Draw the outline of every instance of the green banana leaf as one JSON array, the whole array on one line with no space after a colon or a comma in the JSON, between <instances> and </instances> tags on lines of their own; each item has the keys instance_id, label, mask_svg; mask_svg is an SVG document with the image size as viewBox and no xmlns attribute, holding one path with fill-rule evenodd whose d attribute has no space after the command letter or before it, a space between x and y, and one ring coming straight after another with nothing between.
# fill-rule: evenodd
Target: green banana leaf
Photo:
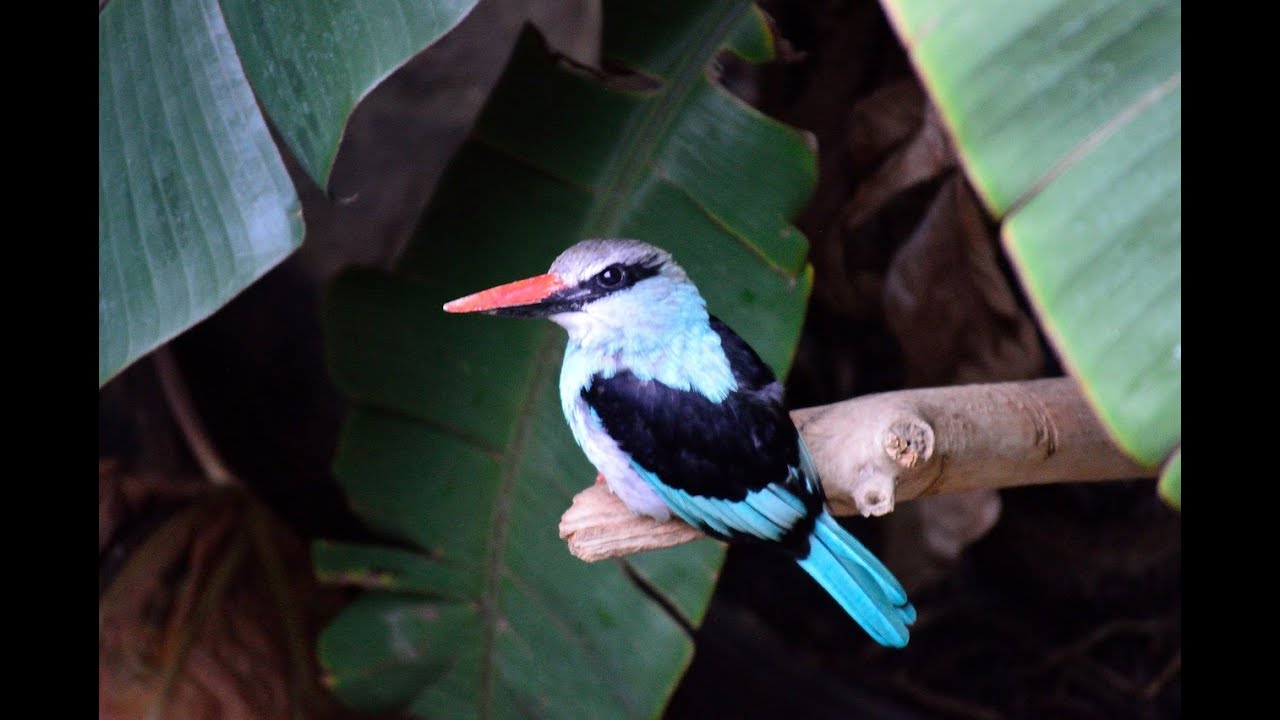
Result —
<instances>
[{"instance_id":1,"label":"green banana leaf","mask_svg":"<svg viewBox=\"0 0 1280 720\"><path fill-rule=\"evenodd\" d=\"M399 548L321 543L314 548L320 576L369 588L321 634L320 655L332 690L348 704L367 711L402 709L422 717L649 717L659 712L693 654L687 628L700 623L724 554L721 544L708 540L615 561L587 564L571 556L557 534L558 518L595 474L572 439L560 410L557 380L566 335L550 322L444 314L442 303L480 288L544 272L558 253L584 236L631 236L669 249L702 289L711 309L738 330L782 376L789 368L811 284L804 237L787 222L805 203L817 178L809 138L756 112L715 83L716 58L721 47L755 62L772 56L772 39L762 13L744 2L605 2L604 55L625 74L608 76L578 68L548 52L535 30L525 29L472 134L453 159L395 273L351 270L330 287L324 311L332 374L353 402L334 467L354 509L371 525L407 543Z\"/></svg>"},{"instance_id":2,"label":"green banana leaf","mask_svg":"<svg viewBox=\"0 0 1280 720\"><path fill-rule=\"evenodd\" d=\"M1118 443L1139 462L1154 468L1177 456L1180 466L1160 488L1173 505L1180 506L1181 375L1181 120L1180 2L1176 0L1032 0L1010 3L993 0L882 0L897 31L952 133L966 170L992 214L1002 220L1002 238L1029 295L1061 357Z\"/></svg>"},{"instance_id":3,"label":"green banana leaf","mask_svg":"<svg viewBox=\"0 0 1280 720\"><path fill-rule=\"evenodd\" d=\"M312 177L324 187L346 120L357 101L392 70L453 27L475 5L475 0L382 1L378 0L112 0L99 14L99 146L100 202L99 257L99 386L133 361L204 318L294 251L304 237L300 203L255 99L270 113L272 122Z\"/></svg>"}]
</instances>

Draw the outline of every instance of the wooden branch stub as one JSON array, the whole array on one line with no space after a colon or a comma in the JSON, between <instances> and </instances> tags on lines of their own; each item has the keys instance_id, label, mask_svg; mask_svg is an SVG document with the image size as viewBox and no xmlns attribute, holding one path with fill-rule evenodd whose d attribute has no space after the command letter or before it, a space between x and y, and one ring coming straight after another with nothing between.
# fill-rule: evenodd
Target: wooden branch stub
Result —
<instances>
[{"instance_id":1,"label":"wooden branch stub","mask_svg":"<svg viewBox=\"0 0 1280 720\"><path fill-rule=\"evenodd\" d=\"M588 562L662 547L669 547L704 537L702 533L686 523L677 520L662 522L650 518L634 515L604 484L595 484L576 495L571 506L562 516L559 527L560 538L567 540L571 553Z\"/></svg>"},{"instance_id":2,"label":"wooden branch stub","mask_svg":"<svg viewBox=\"0 0 1280 720\"><path fill-rule=\"evenodd\" d=\"M830 405L797 410L791 413L819 472L833 514L883 515L893 509L895 502L933 494L1057 482L1080 482L1157 476L1155 469L1139 466L1113 444L1076 385L1068 377L1041 380L908 390L865 396ZM680 544L704 535L679 520L661 522L633 515L604 485L595 485L578 494L560 522L560 533L574 555L589 561Z\"/></svg>"}]
</instances>

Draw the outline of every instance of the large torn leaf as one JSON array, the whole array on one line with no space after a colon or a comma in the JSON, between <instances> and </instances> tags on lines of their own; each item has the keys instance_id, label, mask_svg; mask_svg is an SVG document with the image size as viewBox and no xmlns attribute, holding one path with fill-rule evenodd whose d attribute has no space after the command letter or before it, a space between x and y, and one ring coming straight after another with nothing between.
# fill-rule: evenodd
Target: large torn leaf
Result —
<instances>
[{"instance_id":1,"label":"large torn leaf","mask_svg":"<svg viewBox=\"0 0 1280 720\"><path fill-rule=\"evenodd\" d=\"M453 27L474 5L476 0L402 0L392 3L369 0L275 0L263 3L240 0L113 0L99 14L99 156L100 180L99 275L99 385L125 366L213 312L296 249L302 240L301 207L250 87L311 176L325 186L345 123L356 102L389 72Z\"/></svg>"},{"instance_id":2,"label":"large torn leaf","mask_svg":"<svg viewBox=\"0 0 1280 720\"><path fill-rule=\"evenodd\" d=\"M585 236L639 237L670 249L702 288L711 308L743 335L784 375L798 336L810 282L803 236L787 223L811 193L817 166L804 135L758 114L714 83L714 57L722 46L753 60L768 58L772 45L762 14L742 3L606 2L604 55L633 76L605 78L550 56L533 30L525 32L475 129L448 169L396 274L350 271L331 287L326 312L333 375L354 401L334 467L356 511L373 526L406 540L414 550L324 544L317 548L318 569L327 577L387 590L364 593L321 637L321 656L336 694L363 710L405 708L420 716L650 717L662 707L693 651L680 622L699 623L723 555L721 545L705 541L618 562L587 564L572 558L557 535L558 518L594 474L564 424L556 384L565 335L549 322L445 315L442 302L482 287L544 271L558 252Z\"/></svg>"},{"instance_id":3,"label":"large torn leaf","mask_svg":"<svg viewBox=\"0 0 1280 720\"><path fill-rule=\"evenodd\" d=\"M308 173L321 188L326 187L347 119L357 103L391 72L456 26L472 9L478 0L221 0L221 6L245 70L264 109Z\"/></svg>"},{"instance_id":4,"label":"large torn leaf","mask_svg":"<svg viewBox=\"0 0 1280 720\"><path fill-rule=\"evenodd\" d=\"M99 385L103 384L122 368L211 313L295 249L302 240L301 206L246 80L215 0L114 0L99 15Z\"/></svg>"},{"instance_id":5,"label":"large torn leaf","mask_svg":"<svg viewBox=\"0 0 1280 720\"><path fill-rule=\"evenodd\" d=\"M1033 0L1013 4L989 0L884 0L895 26L954 135L968 173L992 213L1003 220L1003 240L1054 344L1119 443L1140 462L1155 467L1181 444L1181 263L1180 190L1181 104L1180 1L1127 2L1123 0Z\"/></svg>"}]
</instances>

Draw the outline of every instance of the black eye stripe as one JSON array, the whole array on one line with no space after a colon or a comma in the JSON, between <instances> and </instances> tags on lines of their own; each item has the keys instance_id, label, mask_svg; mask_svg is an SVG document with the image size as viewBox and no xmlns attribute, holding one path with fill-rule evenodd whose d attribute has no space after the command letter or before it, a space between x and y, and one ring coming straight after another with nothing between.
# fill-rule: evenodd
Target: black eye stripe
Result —
<instances>
[{"instance_id":1,"label":"black eye stripe","mask_svg":"<svg viewBox=\"0 0 1280 720\"><path fill-rule=\"evenodd\" d=\"M602 287L611 289L619 286L623 284L627 277L626 267L616 264L607 267L595 276L594 281Z\"/></svg>"},{"instance_id":2,"label":"black eye stripe","mask_svg":"<svg viewBox=\"0 0 1280 720\"><path fill-rule=\"evenodd\" d=\"M630 287L643 280L658 274L661 268L661 261L655 257L629 263L613 263L595 275L591 280L600 288L611 292ZM605 279L605 275L613 271L617 271L619 277L616 281L611 277Z\"/></svg>"},{"instance_id":3,"label":"black eye stripe","mask_svg":"<svg viewBox=\"0 0 1280 720\"><path fill-rule=\"evenodd\" d=\"M646 279L657 275L661 270L662 262L660 257L654 256L644 258L636 262L612 264L581 281L573 287L562 290L554 294L541 303L541 313L575 311L596 300L624 290ZM617 281L613 281L611 270L615 270L619 273ZM607 282L603 277L606 273L611 274Z\"/></svg>"}]
</instances>

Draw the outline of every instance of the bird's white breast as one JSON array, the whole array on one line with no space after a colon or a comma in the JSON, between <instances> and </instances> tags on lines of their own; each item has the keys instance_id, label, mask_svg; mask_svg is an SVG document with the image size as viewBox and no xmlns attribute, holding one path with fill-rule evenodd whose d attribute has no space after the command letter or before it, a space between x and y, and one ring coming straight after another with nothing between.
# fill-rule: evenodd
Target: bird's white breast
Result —
<instances>
[{"instance_id":1,"label":"bird's white breast","mask_svg":"<svg viewBox=\"0 0 1280 720\"><path fill-rule=\"evenodd\" d=\"M683 331L654 332L663 342L655 343L618 342L583 344L571 331L561 371L560 388L563 412L576 440L591 462L604 477L609 488L634 512L664 520L672 516L669 507L637 472L630 457L608 433L595 413L582 397L582 391L596 375L607 378L624 371L633 373L638 379L656 381L676 389L700 393L717 403L737 387L719 338L707 323L704 311L700 322L685 324ZM562 319L552 318L569 327Z\"/></svg>"},{"instance_id":2,"label":"bird's white breast","mask_svg":"<svg viewBox=\"0 0 1280 720\"><path fill-rule=\"evenodd\" d=\"M589 356L573 343L569 343L560 376L560 391L563 411L575 439L597 471L604 476L607 485L633 512L663 520L669 519L671 514L667 505L634 469L630 457L607 432L594 412L581 396L581 390L595 372Z\"/></svg>"},{"instance_id":3,"label":"bird's white breast","mask_svg":"<svg viewBox=\"0 0 1280 720\"><path fill-rule=\"evenodd\" d=\"M567 413L569 423L576 440L590 461L604 477L608 487L632 512L653 517L659 520L668 520L671 515L669 507L635 470L629 457L606 432L586 402L579 397Z\"/></svg>"}]
</instances>

